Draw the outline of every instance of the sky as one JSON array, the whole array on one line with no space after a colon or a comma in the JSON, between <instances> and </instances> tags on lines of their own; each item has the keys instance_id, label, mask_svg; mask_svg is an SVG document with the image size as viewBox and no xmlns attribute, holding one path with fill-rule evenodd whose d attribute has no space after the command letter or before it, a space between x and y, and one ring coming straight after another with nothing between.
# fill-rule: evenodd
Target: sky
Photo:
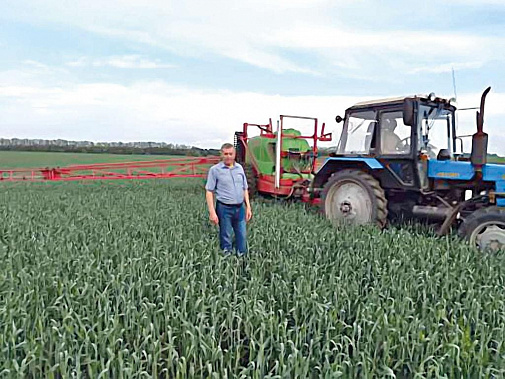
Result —
<instances>
[{"instance_id":1,"label":"sky","mask_svg":"<svg viewBox=\"0 0 505 379\"><path fill-rule=\"evenodd\" d=\"M102 141L152 141L185 144L208 148L233 140L233 133L241 129L244 122L265 124L270 118L275 122L281 114L315 117L337 138L342 124L336 124L335 116L344 114L346 108L359 101L379 98L434 93L440 96L456 97L459 108L478 106L482 91L488 86L493 87L486 102L485 131L490 135L489 152L505 155L505 71L505 0L388 1L356 0L303 0L125 1L2 0L0 7L0 138L33 138ZM474 133L475 112L459 111L458 122L460 134Z\"/></svg>"}]
</instances>

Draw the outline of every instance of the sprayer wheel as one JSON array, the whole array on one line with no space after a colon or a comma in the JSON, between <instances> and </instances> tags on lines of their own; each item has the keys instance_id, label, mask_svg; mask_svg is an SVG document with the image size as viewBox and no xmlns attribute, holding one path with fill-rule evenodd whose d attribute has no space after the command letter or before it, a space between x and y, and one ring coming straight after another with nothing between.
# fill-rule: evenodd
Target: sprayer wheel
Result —
<instances>
[{"instance_id":1,"label":"sprayer wheel","mask_svg":"<svg viewBox=\"0 0 505 379\"><path fill-rule=\"evenodd\" d=\"M245 164L244 166L244 170L247 180L249 196L250 198L254 198L257 194L257 183L258 179L254 167L250 164Z\"/></svg>"}]
</instances>

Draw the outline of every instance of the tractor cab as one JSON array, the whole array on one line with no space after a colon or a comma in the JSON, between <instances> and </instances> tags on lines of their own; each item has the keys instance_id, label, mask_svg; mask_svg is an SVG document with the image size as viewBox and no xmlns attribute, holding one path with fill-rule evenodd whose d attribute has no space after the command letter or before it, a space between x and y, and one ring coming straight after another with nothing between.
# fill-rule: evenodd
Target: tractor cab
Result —
<instances>
[{"instance_id":1,"label":"tractor cab","mask_svg":"<svg viewBox=\"0 0 505 379\"><path fill-rule=\"evenodd\" d=\"M429 188L427 161L437 159L446 160L456 159L452 147L452 141L455 131L455 115L456 108L450 102L432 95L428 96L417 96L397 98L358 103L346 111L341 137L332 157L345 159L353 157L372 158L376 159L384 168L383 178L391 188L416 190ZM415 120L404 118L406 103L411 107L415 107ZM343 120L338 117L338 121Z\"/></svg>"}]
</instances>

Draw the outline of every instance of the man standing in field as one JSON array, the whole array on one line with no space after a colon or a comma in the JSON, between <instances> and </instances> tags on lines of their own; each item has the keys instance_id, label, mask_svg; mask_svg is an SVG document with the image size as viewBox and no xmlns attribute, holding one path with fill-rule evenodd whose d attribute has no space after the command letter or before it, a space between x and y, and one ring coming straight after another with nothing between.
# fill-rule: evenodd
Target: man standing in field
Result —
<instances>
[{"instance_id":1,"label":"man standing in field","mask_svg":"<svg viewBox=\"0 0 505 379\"><path fill-rule=\"evenodd\" d=\"M239 257L247 253L246 223L252 218L252 212L249 199L247 179L243 168L239 163L235 162L236 154L234 146L228 142L222 145L220 152L222 160L217 164L211 167L209 171L206 186L206 199L208 207L210 221L219 226L219 235L220 247L226 255L232 253L232 231L234 231L235 237L236 247ZM216 204L214 207L214 193L216 197Z\"/></svg>"}]
</instances>

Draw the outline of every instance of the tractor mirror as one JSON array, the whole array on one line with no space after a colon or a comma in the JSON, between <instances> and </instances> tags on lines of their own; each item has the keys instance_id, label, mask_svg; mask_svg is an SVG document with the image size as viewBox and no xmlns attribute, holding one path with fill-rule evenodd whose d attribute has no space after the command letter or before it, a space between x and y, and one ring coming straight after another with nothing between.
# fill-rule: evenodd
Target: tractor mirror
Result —
<instances>
[{"instance_id":1,"label":"tractor mirror","mask_svg":"<svg viewBox=\"0 0 505 379\"><path fill-rule=\"evenodd\" d=\"M335 119L337 123L339 123L343 121L343 118L342 117L338 115Z\"/></svg>"},{"instance_id":2,"label":"tractor mirror","mask_svg":"<svg viewBox=\"0 0 505 379\"><path fill-rule=\"evenodd\" d=\"M404 125L411 126L413 126L414 118L414 101L411 99L405 99L403 105L403 121Z\"/></svg>"}]
</instances>

